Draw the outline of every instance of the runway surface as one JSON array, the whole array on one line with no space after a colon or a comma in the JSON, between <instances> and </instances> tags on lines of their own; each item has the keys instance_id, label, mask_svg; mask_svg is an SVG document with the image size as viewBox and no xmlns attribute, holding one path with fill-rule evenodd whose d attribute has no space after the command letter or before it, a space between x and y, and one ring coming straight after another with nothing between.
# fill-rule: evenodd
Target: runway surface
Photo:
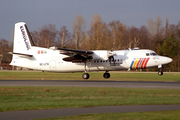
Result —
<instances>
[{"instance_id":1,"label":"runway surface","mask_svg":"<svg viewBox=\"0 0 180 120\"><path fill-rule=\"evenodd\" d=\"M101 113L118 113L135 112L156 111L178 110L180 110L180 105L129 105L125 106L99 106L95 107L77 108L62 108L56 109L38 110L34 110L16 111L4 112L0 112L0 119L5 120L27 120L31 119L48 118L56 117L69 116L84 114ZM88 80L80 81L73 81L75 80L69 81L59 81L35 80L0 80L0 86L64 86L85 87L106 87L127 88L142 88L147 89L145 88L156 89L180 89L180 82L143 82L123 81L86 81Z\"/></svg>"},{"instance_id":2,"label":"runway surface","mask_svg":"<svg viewBox=\"0 0 180 120\"><path fill-rule=\"evenodd\" d=\"M142 112L155 111L159 111L176 110L180 110L180 105L132 105L130 106L107 106L95 107L77 108L63 108L55 109L39 110L21 111L0 112L0 119L5 120L24 120L35 119L55 117L70 116L84 114L102 113L119 113L136 112Z\"/></svg>"},{"instance_id":3,"label":"runway surface","mask_svg":"<svg viewBox=\"0 0 180 120\"><path fill-rule=\"evenodd\" d=\"M180 82L146 82L128 81L93 81L83 80L79 81L71 80L73 81L66 80L62 81L64 80L0 80L0 86L66 86L83 87L108 87L125 88L149 88L166 89L180 89Z\"/></svg>"}]
</instances>

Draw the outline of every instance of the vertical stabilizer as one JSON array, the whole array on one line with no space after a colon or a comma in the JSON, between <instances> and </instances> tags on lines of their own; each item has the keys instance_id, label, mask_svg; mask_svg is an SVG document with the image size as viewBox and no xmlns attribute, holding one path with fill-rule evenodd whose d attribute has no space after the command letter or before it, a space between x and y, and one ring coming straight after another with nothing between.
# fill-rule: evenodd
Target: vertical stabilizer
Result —
<instances>
[{"instance_id":1,"label":"vertical stabilizer","mask_svg":"<svg viewBox=\"0 0 180 120\"><path fill-rule=\"evenodd\" d=\"M24 54L31 54L31 50L32 46L36 46L35 45L31 37L28 29L25 23L24 22L20 22L15 24L14 35L14 40L13 53Z\"/></svg>"}]
</instances>

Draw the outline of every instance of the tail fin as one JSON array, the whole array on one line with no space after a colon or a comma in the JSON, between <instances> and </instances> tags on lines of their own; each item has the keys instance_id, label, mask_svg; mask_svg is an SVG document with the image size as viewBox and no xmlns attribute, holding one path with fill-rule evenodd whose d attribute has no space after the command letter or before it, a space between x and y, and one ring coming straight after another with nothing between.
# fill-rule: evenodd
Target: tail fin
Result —
<instances>
[{"instance_id":1,"label":"tail fin","mask_svg":"<svg viewBox=\"0 0 180 120\"><path fill-rule=\"evenodd\" d=\"M26 25L26 23L22 22L17 23L15 24L14 35L14 43L13 50L13 54L22 54L29 55L31 54L31 50L32 46L36 46L35 45L31 37L28 29Z\"/></svg>"}]
</instances>

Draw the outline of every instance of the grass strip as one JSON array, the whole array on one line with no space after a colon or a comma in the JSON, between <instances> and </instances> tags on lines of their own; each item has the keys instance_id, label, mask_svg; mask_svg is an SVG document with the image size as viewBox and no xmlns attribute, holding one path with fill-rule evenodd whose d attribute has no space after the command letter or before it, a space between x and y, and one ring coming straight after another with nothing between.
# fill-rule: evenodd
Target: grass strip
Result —
<instances>
[{"instance_id":1,"label":"grass strip","mask_svg":"<svg viewBox=\"0 0 180 120\"><path fill-rule=\"evenodd\" d=\"M15 86L15 87L8 86L6 87L4 86L0 88L0 110L1 112L6 111L29 110L36 109L48 109L53 108L72 107L76 107L99 106L122 105L155 105L180 104L180 91L179 89L173 90L175 89L149 89L121 88L109 88L87 87L19 87Z\"/></svg>"},{"instance_id":2,"label":"grass strip","mask_svg":"<svg viewBox=\"0 0 180 120\"><path fill-rule=\"evenodd\" d=\"M158 76L156 72L152 73L140 72L130 73L132 72L110 72L111 74L111 78L109 79L104 79L103 76L103 72L90 72L90 79L88 80L109 80L126 81L168 81L166 82L173 81L180 81L180 73L164 73L164 75L162 76ZM27 71L21 72L23 71L1 71L0 74L0 80L83 80L82 78L82 74L84 73L57 73L45 72L35 71L37 72L31 71L32 72Z\"/></svg>"}]
</instances>

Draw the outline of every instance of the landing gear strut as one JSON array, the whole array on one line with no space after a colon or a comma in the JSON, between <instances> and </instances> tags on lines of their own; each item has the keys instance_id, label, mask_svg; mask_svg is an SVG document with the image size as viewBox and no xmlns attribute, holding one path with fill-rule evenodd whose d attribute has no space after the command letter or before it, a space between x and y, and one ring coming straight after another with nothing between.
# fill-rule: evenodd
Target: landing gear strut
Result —
<instances>
[{"instance_id":1,"label":"landing gear strut","mask_svg":"<svg viewBox=\"0 0 180 120\"><path fill-rule=\"evenodd\" d=\"M84 64L84 70L85 68L84 72L85 71L83 75L82 76L83 79L89 79L90 75L87 73L86 66L86 61ZM90 66L89 65L89 67L90 67Z\"/></svg>"},{"instance_id":2,"label":"landing gear strut","mask_svg":"<svg viewBox=\"0 0 180 120\"><path fill-rule=\"evenodd\" d=\"M106 79L110 78L110 72L109 74L107 70L103 75L104 78Z\"/></svg>"}]
</instances>

